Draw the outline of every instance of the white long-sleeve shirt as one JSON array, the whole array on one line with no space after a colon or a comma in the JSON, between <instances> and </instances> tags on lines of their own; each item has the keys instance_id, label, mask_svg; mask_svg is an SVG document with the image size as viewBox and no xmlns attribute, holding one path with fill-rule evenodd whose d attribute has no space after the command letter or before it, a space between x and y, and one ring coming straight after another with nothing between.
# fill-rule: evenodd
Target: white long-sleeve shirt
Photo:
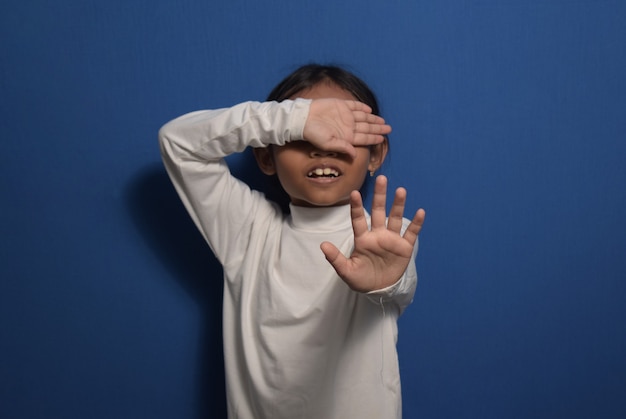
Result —
<instances>
[{"instance_id":1,"label":"white long-sleeve shirt","mask_svg":"<svg viewBox=\"0 0 626 419\"><path fill-rule=\"evenodd\" d=\"M278 206L230 174L223 157L250 147L264 147L301 139L311 100L298 99L279 103L246 102L227 109L200 111L185 115L166 124L159 133L161 149L166 168L185 206L224 269L223 338L229 418L312 419L401 418L401 390L396 346L398 317L413 298L417 277L413 260L398 283L384 289L366 294L354 292L340 279L319 248L321 241L332 241L346 256L352 252L353 242L349 205L321 209L290 206L291 215L284 215Z\"/></svg>"}]
</instances>

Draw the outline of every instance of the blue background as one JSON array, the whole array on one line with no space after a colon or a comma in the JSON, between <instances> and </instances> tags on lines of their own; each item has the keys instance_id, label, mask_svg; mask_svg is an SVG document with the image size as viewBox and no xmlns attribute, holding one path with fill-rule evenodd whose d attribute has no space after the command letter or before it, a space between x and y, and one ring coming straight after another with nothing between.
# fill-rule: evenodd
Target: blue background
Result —
<instances>
[{"instance_id":1,"label":"blue background","mask_svg":"<svg viewBox=\"0 0 626 419\"><path fill-rule=\"evenodd\" d=\"M298 65L312 61L343 64L365 79L379 95L384 115L393 126L391 156L384 170L393 185L407 186L410 208L424 207L429 212L417 261L420 280L414 303L400 320L400 346L405 418L626 418L626 117L626 3L621 0L481 0L212 1L28 0L2 2L0 9L1 214L0 351L0 418L185 418L222 417L225 413L221 344L221 271L179 202L160 163L156 137L161 124L187 111L232 105L245 100L262 100L276 83ZM250 176L248 158L231 158L234 170Z\"/></svg>"}]
</instances>

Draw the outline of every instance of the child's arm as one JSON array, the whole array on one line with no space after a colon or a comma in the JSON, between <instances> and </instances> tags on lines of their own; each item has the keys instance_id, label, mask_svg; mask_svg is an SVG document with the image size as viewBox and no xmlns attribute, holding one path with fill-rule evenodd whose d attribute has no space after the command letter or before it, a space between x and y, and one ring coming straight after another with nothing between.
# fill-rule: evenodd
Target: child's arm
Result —
<instances>
[{"instance_id":1,"label":"child's arm","mask_svg":"<svg viewBox=\"0 0 626 419\"><path fill-rule=\"evenodd\" d=\"M259 193L250 189L248 185L232 176L223 157L243 150L247 147L262 147L272 144L281 145L293 140L301 139L311 100L298 100L279 103L245 102L229 108L193 112L182 116L164 125L159 132L159 138L163 160L168 173L186 208L197 226L222 264L238 266L248 242L245 238L249 236L260 219L264 227L266 220L282 217L282 212Z\"/></svg>"},{"instance_id":2,"label":"child's arm","mask_svg":"<svg viewBox=\"0 0 626 419\"><path fill-rule=\"evenodd\" d=\"M396 191L394 201L387 221L386 214L386 199L387 179L383 176L377 176L372 204L371 229L368 228L360 192L354 191L351 196L351 212L355 243L353 252L348 259L330 242L321 243L321 249L338 274L353 290L365 293L384 289L393 285L402 277L413 256L414 247L423 224L425 217L425 212L421 209L416 212L411 222L402 235L404 205L406 201L406 192L402 187Z\"/></svg>"},{"instance_id":3,"label":"child's arm","mask_svg":"<svg viewBox=\"0 0 626 419\"><path fill-rule=\"evenodd\" d=\"M281 146L288 142L305 139L321 149L341 151L354 155L354 146L380 143L391 129L382 118L372 115L369 107L359 102L334 99L307 100L298 99L279 103L264 103L248 102L224 109L194 112L175 119L162 127L159 133L162 156L169 175L192 218L221 262L236 264L243 253L240 246L245 246L248 232L255 220L271 218L277 210L257 193L231 175L223 159L227 155L242 151L247 147L265 147L271 144Z\"/></svg>"}]
</instances>

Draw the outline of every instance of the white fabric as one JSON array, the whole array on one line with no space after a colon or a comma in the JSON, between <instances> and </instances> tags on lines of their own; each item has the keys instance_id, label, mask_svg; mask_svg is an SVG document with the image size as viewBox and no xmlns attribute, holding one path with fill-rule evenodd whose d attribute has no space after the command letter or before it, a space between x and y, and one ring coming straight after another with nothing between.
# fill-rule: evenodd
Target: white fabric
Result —
<instances>
[{"instance_id":1,"label":"white fabric","mask_svg":"<svg viewBox=\"0 0 626 419\"><path fill-rule=\"evenodd\" d=\"M247 102L227 109L200 111L185 115L165 125L160 132L160 143L165 166L183 202L224 269L223 337L229 418L314 419L401 418L401 391L396 346L398 317L412 299L417 281L414 262L410 264L404 276L391 287L367 294L355 293L337 276L318 246L326 239L337 245L344 254L350 254L353 244L349 207L311 208L291 206L291 215L285 216L276 205L231 175L223 157L251 146L259 147L301 139L310 104L308 99L276 103Z\"/></svg>"}]
</instances>

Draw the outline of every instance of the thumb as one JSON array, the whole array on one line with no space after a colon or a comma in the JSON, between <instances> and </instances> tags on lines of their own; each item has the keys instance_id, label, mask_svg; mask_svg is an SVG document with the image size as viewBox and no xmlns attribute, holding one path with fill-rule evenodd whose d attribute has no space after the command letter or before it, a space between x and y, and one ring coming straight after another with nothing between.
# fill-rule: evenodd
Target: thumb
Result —
<instances>
[{"instance_id":1,"label":"thumb","mask_svg":"<svg viewBox=\"0 0 626 419\"><path fill-rule=\"evenodd\" d=\"M339 250L336 246L331 243L326 241L321 244L320 247L325 256L327 260L333 267L337 273L340 277L344 278L344 274L347 264L348 260Z\"/></svg>"}]
</instances>

